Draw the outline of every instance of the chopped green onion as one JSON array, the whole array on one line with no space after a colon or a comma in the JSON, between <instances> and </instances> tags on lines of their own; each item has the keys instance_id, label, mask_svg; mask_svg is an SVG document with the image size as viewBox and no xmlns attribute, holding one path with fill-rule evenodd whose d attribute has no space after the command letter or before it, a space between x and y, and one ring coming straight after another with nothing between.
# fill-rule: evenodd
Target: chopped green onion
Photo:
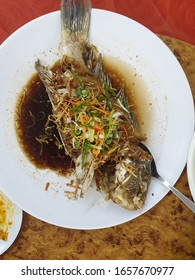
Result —
<instances>
[{"instance_id":1,"label":"chopped green onion","mask_svg":"<svg viewBox=\"0 0 195 280\"><path fill-rule=\"evenodd\" d=\"M73 108L73 113L80 111L78 110L84 107L87 103L87 102L85 99L83 102Z\"/></svg>"},{"instance_id":2,"label":"chopped green onion","mask_svg":"<svg viewBox=\"0 0 195 280\"><path fill-rule=\"evenodd\" d=\"M87 140L85 140L82 150L81 166L82 170L83 169L86 156L88 150L89 151L91 148L91 143Z\"/></svg>"}]
</instances>

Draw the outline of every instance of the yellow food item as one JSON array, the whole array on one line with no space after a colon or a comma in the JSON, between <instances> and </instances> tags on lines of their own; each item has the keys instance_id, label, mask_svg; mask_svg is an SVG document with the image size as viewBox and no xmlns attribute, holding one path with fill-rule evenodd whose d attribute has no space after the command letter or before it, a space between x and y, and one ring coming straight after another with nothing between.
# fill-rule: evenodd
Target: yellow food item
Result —
<instances>
[{"instance_id":1,"label":"yellow food item","mask_svg":"<svg viewBox=\"0 0 195 280\"><path fill-rule=\"evenodd\" d=\"M6 241L8 237L10 227L12 226L12 221L14 214L14 209L13 204L4 194L0 193L0 240L2 240Z\"/></svg>"}]
</instances>

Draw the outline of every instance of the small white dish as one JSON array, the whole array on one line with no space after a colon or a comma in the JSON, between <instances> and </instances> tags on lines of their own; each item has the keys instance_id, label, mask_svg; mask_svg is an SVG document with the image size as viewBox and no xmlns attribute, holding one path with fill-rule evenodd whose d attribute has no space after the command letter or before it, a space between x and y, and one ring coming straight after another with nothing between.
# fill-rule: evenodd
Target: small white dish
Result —
<instances>
[{"instance_id":1,"label":"small white dish","mask_svg":"<svg viewBox=\"0 0 195 280\"><path fill-rule=\"evenodd\" d=\"M189 151L187 163L187 173L189 184L190 189L194 202L195 200L195 132L194 135L193 135Z\"/></svg>"},{"instance_id":2,"label":"small white dish","mask_svg":"<svg viewBox=\"0 0 195 280\"><path fill-rule=\"evenodd\" d=\"M8 230L8 237L6 241L0 239L0 255L1 255L12 245L16 238L20 230L22 222L22 210L19 208L13 203L0 191L0 195L4 197L5 204L8 205L9 205L9 211L7 211L6 215L8 215L7 220L8 218L9 223L11 223Z\"/></svg>"}]
</instances>

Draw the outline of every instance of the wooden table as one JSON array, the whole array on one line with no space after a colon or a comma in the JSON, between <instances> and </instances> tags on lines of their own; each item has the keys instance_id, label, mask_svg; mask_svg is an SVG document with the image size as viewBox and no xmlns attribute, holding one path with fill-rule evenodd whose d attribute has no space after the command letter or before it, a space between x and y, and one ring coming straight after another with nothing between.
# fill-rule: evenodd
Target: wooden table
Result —
<instances>
[{"instance_id":1,"label":"wooden table","mask_svg":"<svg viewBox=\"0 0 195 280\"><path fill-rule=\"evenodd\" d=\"M77 230L62 228L48 224L35 218L24 212L24 217L21 230L15 242L0 258L1 260L18 259L32 260L37 259L61 259L70 260L80 259L84 260L111 259L115 260L118 259L177 259L190 260L195 259L195 216L173 193L168 193L168 195L154 207L143 215L131 221L121 225L105 229L97 230ZM173 52L181 64L187 76L192 90L194 101L195 99L195 47L181 41L165 36L159 36ZM191 196L187 179L186 167L178 180L176 187L183 193L191 199Z\"/></svg>"}]
</instances>

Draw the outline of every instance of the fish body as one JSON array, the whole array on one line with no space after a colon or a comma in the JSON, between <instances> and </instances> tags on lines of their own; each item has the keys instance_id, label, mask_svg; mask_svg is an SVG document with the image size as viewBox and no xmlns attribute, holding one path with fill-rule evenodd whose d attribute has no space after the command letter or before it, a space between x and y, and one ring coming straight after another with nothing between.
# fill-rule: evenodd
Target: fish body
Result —
<instances>
[{"instance_id":1,"label":"fish body","mask_svg":"<svg viewBox=\"0 0 195 280\"><path fill-rule=\"evenodd\" d=\"M70 156L75 163L76 184L81 188L80 197L85 193L91 184L95 173L97 178L98 188L101 192L108 194L109 198L121 206L131 210L139 207L140 203L132 203L132 199L136 199L143 200L149 184L150 178L150 164L151 158L147 157L138 145L140 141L144 139L140 132L134 115L130 110L123 86L119 92L112 88L112 84L110 79L103 69L102 58L95 46L89 45L88 38L91 10L91 2L88 0L61 0L61 55L60 66L57 71L53 71L42 64L39 60L35 63L35 67L47 91L52 107L53 117L63 144L66 154Z\"/></svg>"},{"instance_id":2,"label":"fish body","mask_svg":"<svg viewBox=\"0 0 195 280\"><path fill-rule=\"evenodd\" d=\"M76 75L87 75L92 76L84 61L83 56L84 49L88 41L88 37L91 9L91 1L86 0L84 1L74 0L76 1L68 0L62 0L61 3L61 71L56 74L50 69L42 64L39 59L35 64L35 66L40 78L44 84L52 105L54 119L58 129L66 154L70 156L74 161L76 166L77 184L82 184L82 192L85 192L89 186L93 177L94 170L93 163L93 157L90 152L85 153L85 169L81 157L81 149L72 137L72 131L75 131L75 121L69 117L69 113L71 109L70 103L75 102L76 91L79 85L78 79L76 79Z\"/></svg>"}]
</instances>

